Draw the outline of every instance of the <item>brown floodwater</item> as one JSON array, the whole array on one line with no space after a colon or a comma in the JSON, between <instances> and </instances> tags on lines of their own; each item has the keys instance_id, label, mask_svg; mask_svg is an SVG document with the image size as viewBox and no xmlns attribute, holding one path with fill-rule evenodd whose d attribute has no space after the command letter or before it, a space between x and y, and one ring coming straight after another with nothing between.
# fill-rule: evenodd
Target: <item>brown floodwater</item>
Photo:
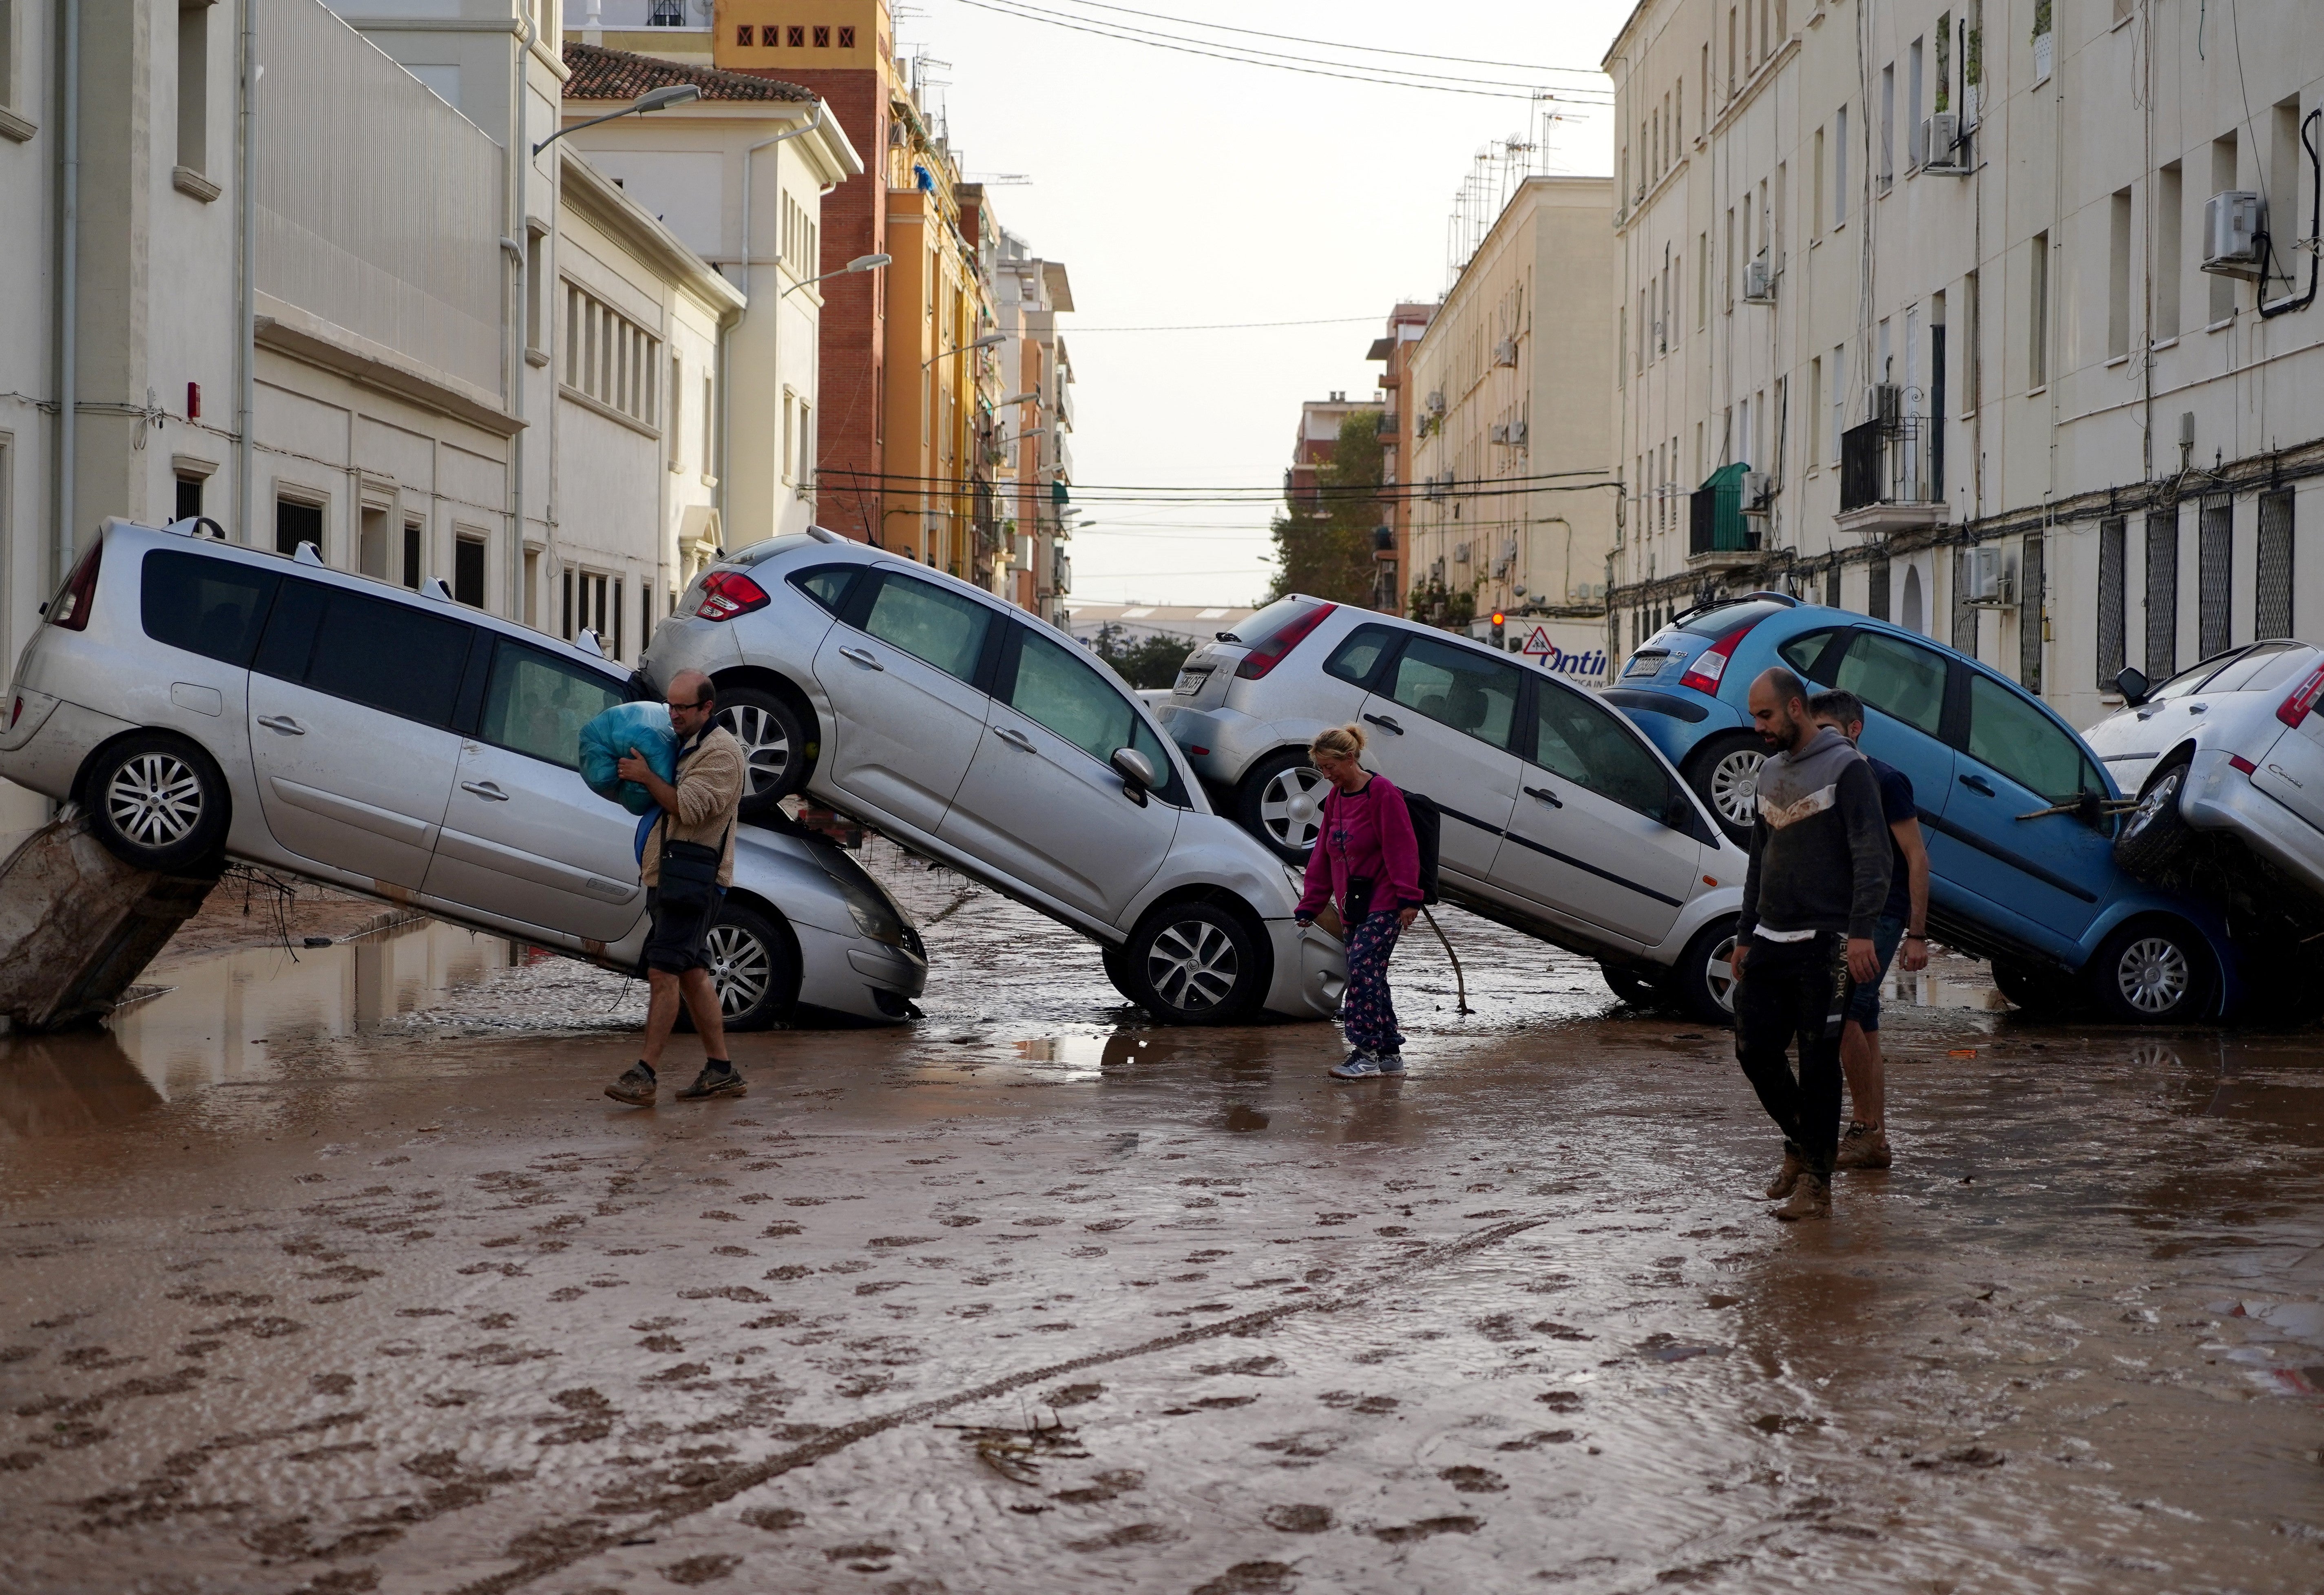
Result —
<instances>
[{"instance_id":1,"label":"brown floodwater","mask_svg":"<svg viewBox=\"0 0 2324 1595\"><path fill-rule=\"evenodd\" d=\"M1404 1082L1334 1085L1327 1027L1162 1031L1118 1002L1085 945L1010 905L888 856L878 866L931 925L932 980L917 1026L737 1037L749 1098L628 1111L596 1093L634 1054L636 983L437 926L322 949L244 951L161 965L106 1031L0 1045L0 1589L16 1591L871 1591L1714 1590L2258 1591L2324 1588L2324 1047L2316 1033L2149 1033L2020 1021L1957 967L1889 1017L1894 1171L1840 1176L1831 1223L1780 1227L1756 1196L1777 1149L1718 1030L1616 1005L1586 963L1441 910L1466 971L1470 1014L1433 937L1409 940L1395 971L1414 1071Z\"/></svg>"}]
</instances>

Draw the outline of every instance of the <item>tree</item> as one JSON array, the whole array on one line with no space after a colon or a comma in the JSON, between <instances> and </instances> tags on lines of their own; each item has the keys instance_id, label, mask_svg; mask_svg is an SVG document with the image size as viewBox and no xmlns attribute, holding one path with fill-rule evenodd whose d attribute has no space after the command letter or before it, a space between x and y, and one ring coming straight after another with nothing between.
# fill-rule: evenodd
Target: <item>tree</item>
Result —
<instances>
[{"instance_id":1,"label":"tree","mask_svg":"<svg viewBox=\"0 0 2324 1595\"><path fill-rule=\"evenodd\" d=\"M1111 622L1101 627L1091 641L1092 650L1119 673L1134 689L1165 688L1172 686L1193 646L1182 640L1157 634L1132 641L1125 628Z\"/></svg>"},{"instance_id":2,"label":"tree","mask_svg":"<svg viewBox=\"0 0 2324 1595\"><path fill-rule=\"evenodd\" d=\"M1356 410L1342 418L1332 457L1319 467L1315 509L1292 505L1270 525L1276 547L1276 579L1266 597L1269 602L1294 591L1358 606L1369 606L1374 593L1372 531L1382 517L1383 456L1377 410Z\"/></svg>"}]
</instances>

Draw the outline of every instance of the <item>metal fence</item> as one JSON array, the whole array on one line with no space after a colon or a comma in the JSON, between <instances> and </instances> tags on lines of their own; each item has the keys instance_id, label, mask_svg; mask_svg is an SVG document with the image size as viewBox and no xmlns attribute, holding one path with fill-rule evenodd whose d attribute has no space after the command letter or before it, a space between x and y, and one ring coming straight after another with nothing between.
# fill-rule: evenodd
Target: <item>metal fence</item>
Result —
<instances>
[{"instance_id":1,"label":"metal fence","mask_svg":"<svg viewBox=\"0 0 2324 1595\"><path fill-rule=\"evenodd\" d=\"M2293 529L2293 489L2285 488L2263 493L2259 500L2258 540L2255 576L2255 636L2262 639L2292 637L2292 632Z\"/></svg>"}]
</instances>

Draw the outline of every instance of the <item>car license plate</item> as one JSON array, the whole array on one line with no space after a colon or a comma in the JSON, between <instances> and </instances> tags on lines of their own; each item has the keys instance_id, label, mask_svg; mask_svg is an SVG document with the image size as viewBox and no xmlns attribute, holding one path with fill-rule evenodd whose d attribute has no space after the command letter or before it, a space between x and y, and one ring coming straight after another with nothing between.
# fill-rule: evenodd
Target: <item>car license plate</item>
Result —
<instances>
[{"instance_id":1,"label":"car license plate","mask_svg":"<svg viewBox=\"0 0 2324 1595\"><path fill-rule=\"evenodd\" d=\"M1193 696L1198 694L1212 673L1212 667L1182 669L1176 681L1173 691L1176 696Z\"/></svg>"},{"instance_id":2,"label":"car license plate","mask_svg":"<svg viewBox=\"0 0 2324 1595\"><path fill-rule=\"evenodd\" d=\"M1633 657L1626 665L1622 673L1625 678L1652 676L1659 672L1667 656L1660 653L1648 654L1641 653Z\"/></svg>"}]
</instances>

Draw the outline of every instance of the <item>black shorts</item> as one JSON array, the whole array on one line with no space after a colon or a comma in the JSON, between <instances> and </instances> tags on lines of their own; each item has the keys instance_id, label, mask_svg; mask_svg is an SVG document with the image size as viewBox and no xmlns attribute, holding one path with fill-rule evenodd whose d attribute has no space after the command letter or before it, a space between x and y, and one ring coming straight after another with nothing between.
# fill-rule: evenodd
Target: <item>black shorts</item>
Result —
<instances>
[{"instance_id":1,"label":"black shorts","mask_svg":"<svg viewBox=\"0 0 2324 1595\"><path fill-rule=\"evenodd\" d=\"M724 894L723 889L718 890L701 911L690 912L666 909L658 890L649 889L648 902L650 924L641 959L646 968L677 974L710 966L704 945Z\"/></svg>"}]
</instances>

